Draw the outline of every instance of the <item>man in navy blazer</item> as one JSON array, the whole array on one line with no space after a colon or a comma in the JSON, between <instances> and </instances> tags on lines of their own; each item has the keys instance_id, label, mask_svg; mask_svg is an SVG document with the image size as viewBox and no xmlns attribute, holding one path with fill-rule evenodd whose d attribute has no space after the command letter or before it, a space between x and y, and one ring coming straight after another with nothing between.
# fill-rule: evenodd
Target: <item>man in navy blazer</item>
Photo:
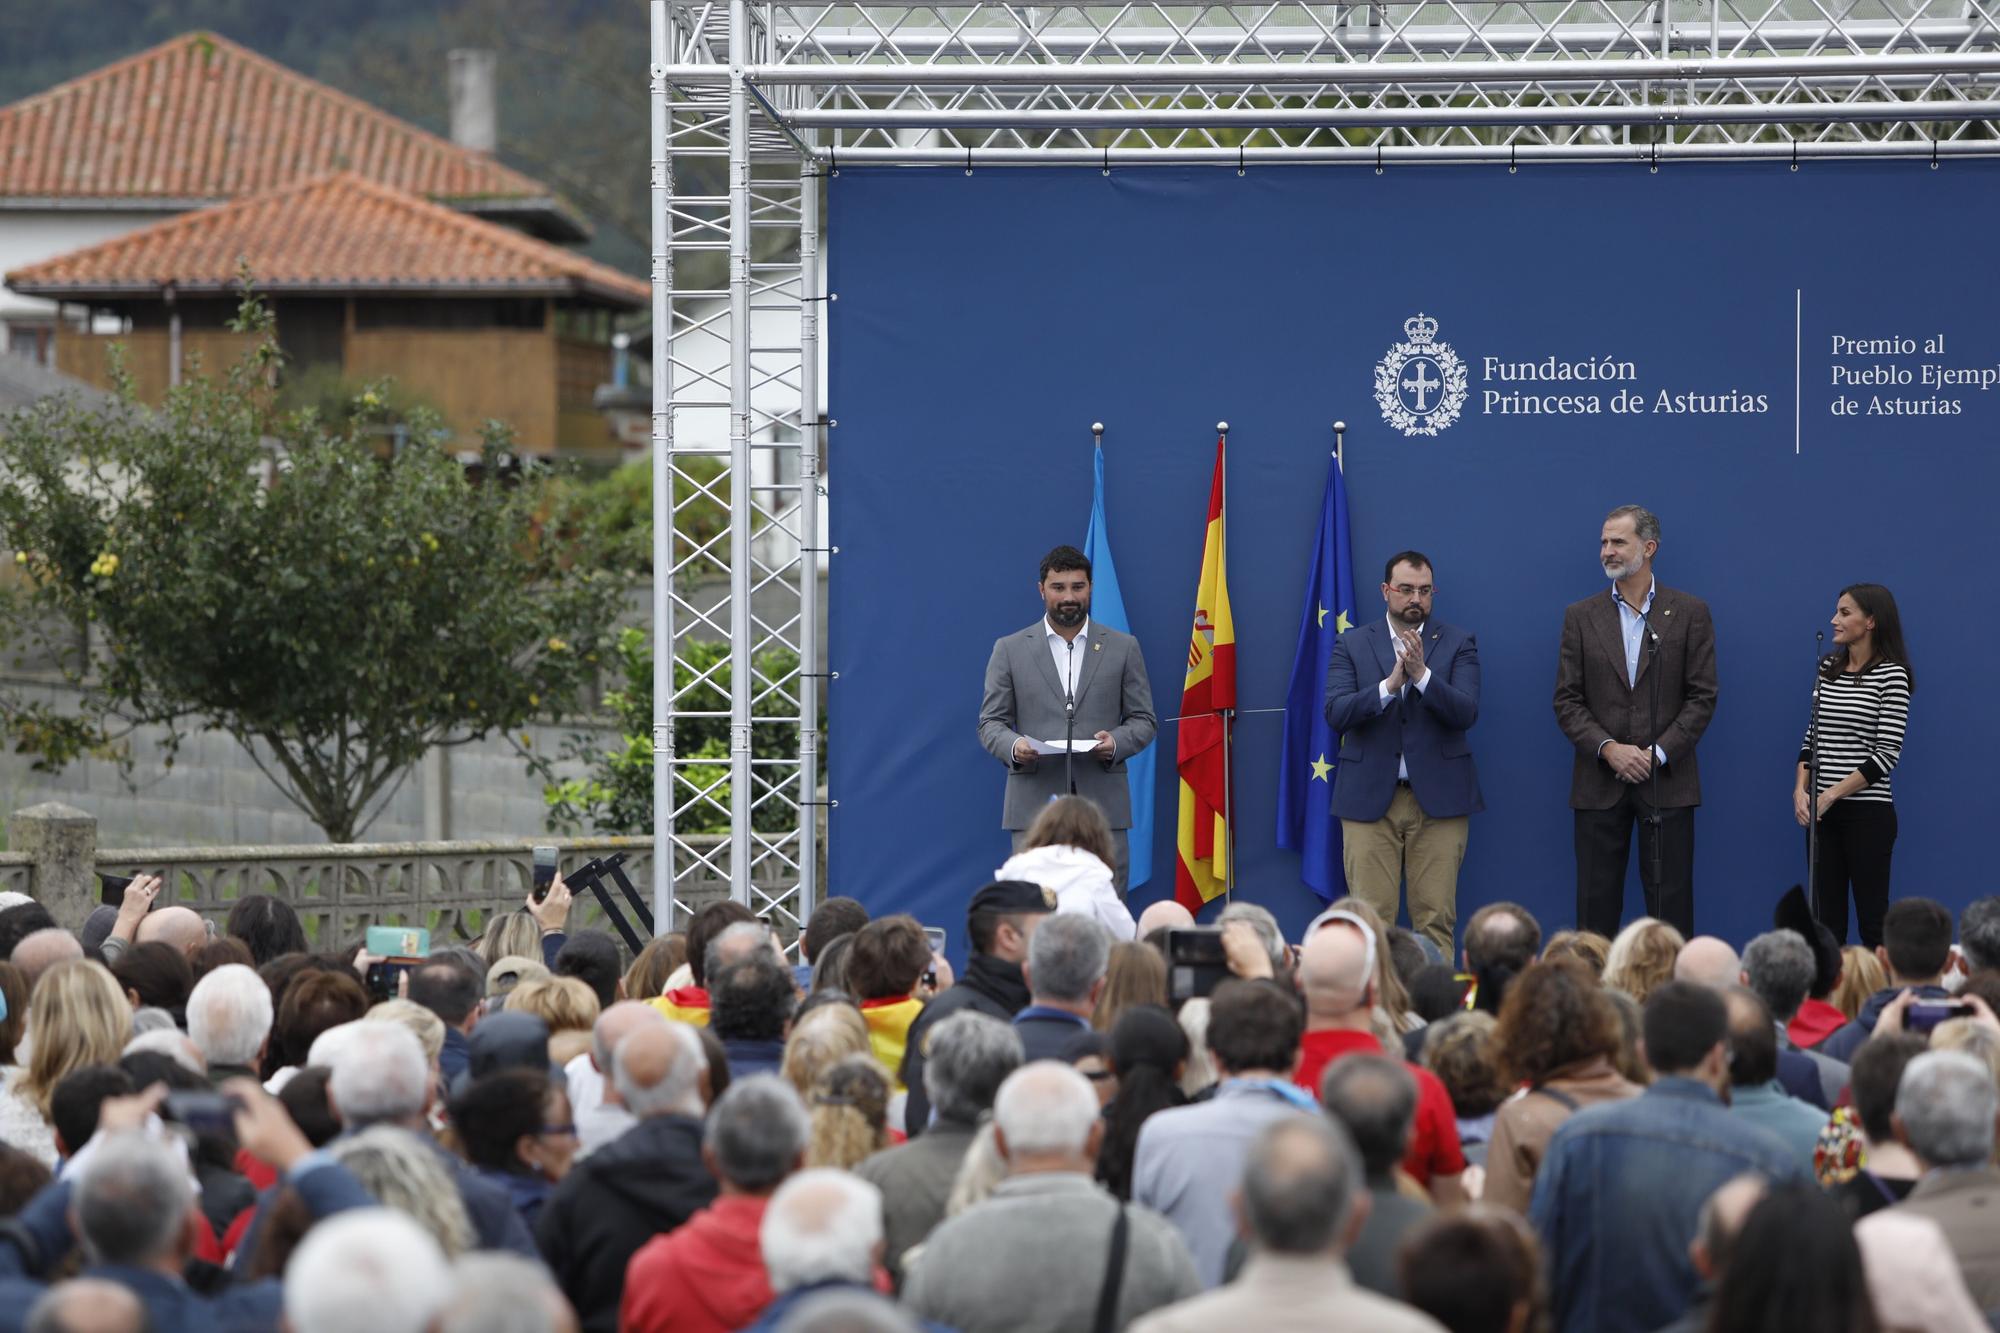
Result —
<instances>
[{"instance_id":1,"label":"man in navy blazer","mask_svg":"<svg viewBox=\"0 0 2000 1333\"><path fill-rule=\"evenodd\" d=\"M1419 551L1402 551L1388 560L1382 589L1387 617L1355 626L1337 640L1329 663L1325 709L1327 720L1342 736L1331 810L1342 821L1344 869L1349 889L1393 925L1406 879L1411 926L1452 958L1456 909L1456 878L1466 850L1470 815L1484 809L1467 734L1478 715L1479 667L1475 636L1431 617L1435 591L1431 561Z\"/></svg>"}]
</instances>

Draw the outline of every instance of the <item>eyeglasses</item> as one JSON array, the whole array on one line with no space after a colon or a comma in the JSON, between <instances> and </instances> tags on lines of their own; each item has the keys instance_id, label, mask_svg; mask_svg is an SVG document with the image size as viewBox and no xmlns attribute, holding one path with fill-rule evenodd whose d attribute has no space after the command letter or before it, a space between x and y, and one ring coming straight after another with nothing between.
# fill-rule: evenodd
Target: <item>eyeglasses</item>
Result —
<instances>
[{"instance_id":1,"label":"eyeglasses","mask_svg":"<svg viewBox=\"0 0 2000 1333\"><path fill-rule=\"evenodd\" d=\"M1435 591L1433 585L1413 586L1404 584L1391 585L1391 590L1407 598L1415 598L1430 599Z\"/></svg>"},{"instance_id":2,"label":"eyeglasses","mask_svg":"<svg viewBox=\"0 0 2000 1333\"><path fill-rule=\"evenodd\" d=\"M573 1137L577 1135L577 1126L573 1123L542 1126L539 1133L545 1136L568 1136Z\"/></svg>"}]
</instances>

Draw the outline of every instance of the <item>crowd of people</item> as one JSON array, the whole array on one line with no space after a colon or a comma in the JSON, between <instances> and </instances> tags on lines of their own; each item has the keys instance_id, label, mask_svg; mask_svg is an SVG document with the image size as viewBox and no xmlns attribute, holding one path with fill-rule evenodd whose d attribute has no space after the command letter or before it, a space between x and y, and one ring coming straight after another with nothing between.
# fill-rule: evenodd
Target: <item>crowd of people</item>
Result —
<instances>
[{"instance_id":1,"label":"crowd of people","mask_svg":"<svg viewBox=\"0 0 2000 1333\"><path fill-rule=\"evenodd\" d=\"M1796 894L1742 947L1641 918L1612 938L1544 927L1515 903L1483 906L1464 926L1457 958L1348 898L1289 941L1264 909L1238 901L1218 916L1228 975L1209 984L1167 966L1168 932L1193 925L1183 908L1158 902L1120 931L1099 896L1003 878L969 898L964 975L956 977L917 921L835 897L815 910L792 949L740 904L714 903L628 961L607 934L569 929L565 886L492 920L476 946L437 948L384 996L365 952L315 943L283 900L245 896L219 928L143 879L73 932L18 894L0 909L0 1333L287 1329L294 1333L722 1333L726 1330L1205 1333L1234 1326L1472 1332L1988 1329L1999 1306L2000 898L1977 901L1958 919L1924 898L1893 903L1876 950L1842 949Z\"/></svg>"}]
</instances>

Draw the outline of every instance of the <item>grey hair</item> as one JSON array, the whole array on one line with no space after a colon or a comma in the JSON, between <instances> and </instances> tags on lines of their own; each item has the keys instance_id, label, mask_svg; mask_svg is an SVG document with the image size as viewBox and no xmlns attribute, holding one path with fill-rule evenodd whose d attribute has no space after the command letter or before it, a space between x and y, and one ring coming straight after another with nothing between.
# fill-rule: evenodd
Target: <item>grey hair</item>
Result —
<instances>
[{"instance_id":1,"label":"grey hair","mask_svg":"<svg viewBox=\"0 0 2000 1333\"><path fill-rule=\"evenodd\" d=\"M999 1154L995 1140L993 1122L989 1119L978 1127L961 1161L946 1201L945 1218L953 1217L985 1201L1007 1174L1007 1164Z\"/></svg>"},{"instance_id":2,"label":"grey hair","mask_svg":"<svg viewBox=\"0 0 2000 1333\"><path fill-rule=\"evenodd\" d=\"M688 1024L669 1022L668 1028L678 1048L675 1058L659 1081L651 1085L641 1085L632 1078L619 1053L634 1034L628 1034L612 1052L612 1080L622 1102L635 1117L641 1119L672 1113L700 1116L703 1112L699 1087L700 1076L709 1066L699 1038Z\"/></svg>"},{"instance_id":3,"label":"grey hair","mask_svg":"<svg viewBox=\"0 0 2000 1333\"><path fill-rule=\"evenodd\" d=\"M1894 1111L1901 1118L1912 1150L1930 1168L1984 1164L1992 1155L1995 1138L1995 1117L2000 1101L1991 1072L1980 1060L1962 1051L1931 1051L1915 1057L1905 1069L1898 1087Z\"/></svg>"},{"instance_id":4,"label":"grey hair","mask_svg":"<svg viewBox=\"0 0 2000 1333\"><path fill-rule=\"evenodd\" d=\"M728 961L746 956L760 948L770 948L772 937L768 927L758 921L737 921L727 926L709 941L704 952L704 978L712 981Z\"/></svg>"},{"instance_id":5,"label":"grey hair","mask_svg":"<svg viewBox=\"0 0 2000 1333\"><path fill-rule=\"evenodd\" d=\"M1091 990L1107 973L1111 940L1107 931L1090 915L1058 913L1046 919L1035 932L1029 948L1028 968L1033 996L1076 1004L1087 999Z\"/></svg>"},{"instance_id":6,"label":"grey hair","mask_svg":"<svg viewBox=\"0 0 2000 1333\"><path fill-rule=\"evenodd\" d=\"M106 1136L94 1147L77 1186L73 1206L85 1246L97 1263L140 1267L170 1252L178 1239L195 1197L186 1162L164 1144L156 1143L133 1131Z\"/></svg>"},{"instance_id":7,"label":"grey hair","mask_svg":"<svg viewBox=\"0 0 2000 1333\"><path fill-rule=\"evenodd\" d=\"M1353 1140L1342 1126L1322 1116L1299 1113L1268 1124L1250 1144L1242 1182L1242 1203L1246 1225L1262 1248L1281 1254L1318 1255L1331 1250L1351 1215L1355 1197L1365 1186L1364 1170Z\"/></svg>"},{"instance_id":8,"label":"grey hair","mask_svg":"<svg viewBox=\"0 0 2000 1333\"><path fill-rule=\"evenodd\" d=\"M1356 1054L1332 1062L1322 1079L1321 1100L1327 1114L1339 1121L1351 1135L1368 1175L1378 1177L1392 1169L1405 1153L1419 1097L1415 1081L1400 1062L1382 1056Z\"/></svg>"},{"instance_id":9,"label":"grey hair","mask_svg":"<svg viewBox=\"0 0 2000 1333\"><path fill-rule=\"evenodd\" d=\"M1742 956L1742 968L1748 987L1762 999L1777 1022L1787 1022L1796 1014L1809 992L1815 976L1816 966L1812 949L1803 936L1788 928L1759 934L1748 943Z\"/></svg>"},{"instance_id":10,"label":"grey hair","mask_svg":"<svg viewBox=\"0 0 2000 1333\"><path fill-rule=\"evenodd\" d=\"M183 1068L198 1075L206 1075L206 1066L200 1054L192 1045L189 1038L172 1025L169 1017L169 1025L163 1028L152 1027L131 1038L122 1049L121 1056L142 1052L165 1054ZM157 1014L165 1011L151 1010ZM150 1012L142 1009L140 1013Z\"/></svg>"},{"instance_id":11,"label":"grey hair","mask_svg":"<svg viewBox=\"0 0 2000 1333\"><path fill-rule=\"evenodd\" d=\"M559 1315L567 1301L541 1263L510 1252L478 1251L460 1256L451 1268L452 1294L439 1319L435 1333L560 1333Z\"/></svg>"},{"instance_id":12,"label":"grey hair","mask_svg":"<svg viewBox=\"0 0 2000 1333\"><path fill-rule=\"evenodd\" d=\"M1267 908L1245 901L1228 903L1215 919L1218 927L1240 919L1257 931L1276 974L1283 975L1286 962L1286 949L1281 929L1275 916Z\"/></svg>"},{"instance_id":13,"label":"grey hair","mask_svg":"<svg viewBox=\"0 0 2000 1333\"><path fill-rule=\"evenodd\" d=\"M994 1120L1009 1155L1082 1152L1101 1113L1098 1100L1088 1081L1072 1067L1053 1061L1037 1061L1024 1066L1004 1080L994 1100ZM1044 924L1037 933L1061 919L1089 920L1081 917L1055 918Z\"/></svg>"},{"instance_id":14,"label":"grey hair","mask_svg":"<svg viewBox=\"0 0 2000 1333\"><path fill-rule=\"evenodd\" d=\"M1635 535L1640 542L1660 540L1661 534L1660 524L1657 516L1643 506L1629 504L1616 507L1606 515L1605 521L1609 522L1624 517L1632 517L1635 527Z\"/></svg>"},{"instance_id":15,"label":"grey hair","mask_svg":"<svg viewBox=\"0 0 2000 1333\"><path fill-rule=\"evenodd\" d=\"M431 1085L429 1063L415 1034L395 1023L371 1023L357 1020L321 1035L314 1048L333 1031L345 1030L345 1035L331 1059L328 1091L342 1124L351 1128L381 1122L406 1121L423 1113Z\"/></svg>"},{"instance_id":16,"label":"grey hair","mask_svg":"<svg viewBox=\"0 0 2000 1333\"><path fill-rule=\"evenodd\" d=\"M147 1005L136 1010L133 1015L132 1031L135 1038L162 1031L171 1031L178 1035L179 1029L170 1011Z\"/></svg>"},{"instance_id":17,"label":"grey hair","mask_svg":"<svg viewBox=\"0 0 2000 1333\"><path fill-rule=\"evenodd\" d=\"M210 1064L248 1065L257 1059L272 1028L273 1007L270 989L255 970L241 964L226 964L208 973L194 986L186 1005L188 1034Z\"/></svg>"},{"instance_id":18,"label":"grey hair","mask_svg":"<svg viewBox=\"0 0 2000 1333\"><path fill-rule=\"evenodd\" d=\"M876 1248L883 1240L882 1196L876 1186L842 1170L819 1168L800 1172L781 1185L768 1204L760 1226L759 1244L772 1292L780 1294L802 1286L829 1281L843 1281L865 1286L872 1279Z\"/></svg>"},{"instance_id":19,"label":"grey hair","mask_svg":"<svg viewBox=\"0 0 2000 1333\"><path fill-rule=\"evenodd\" d=\"M990 1109L1001 1084L1024 1062L1021 1040L1011 1026L988 1015L968 1009L954 1013L935 1025L926 1036L925 1090L938 1118L968 1124Z\"/></svg>"},{"instance_id":20,"label":"grey hair","mask_svg":"<svg viewBox=\"0 0 2000 1333\"><path fill-rule=\"evenodd\" d=\"M437 1153L413 1132L383 1123L351 1136L341 1136L328 1146L333 1155L377 1201L404 1214L424 1227L447 1257L471 1251L477 1240L459 1190Z\"/></svg>"},{"instance_id":21,"label":"grey hair","mask_svg":"<svg viewBox=\"0 0 2000 1333\"><path fill-rule=\"evenodd\" d=\"M1963 910L1959 923L1959 948L1970 970L1975 971L2000 968L2000 896L1989 896L1974 901Z\"/></svg>"},{"instance_id":22,"label":"grey hair","mask_svg":"<svg viewBox=\"0 0 2000 1333\"><path fill-rule=\"evenodd\" d=\"M733 1081L711 1109L704 1134L704 1146L714 1153L721 1177L736 1187L754 1193L775 1187L795 1168L811 1137L809 1115L795 1088L775 1075L764 1074Z\"/></svg>"},{"instance_id":23,"label":"grey hair","mask_svg":"<svg viewBox=\"0 0 2000 1333\"><path fill-rule=\"evenodd\" d=\"M834 1290L812 1296L803 1301L777 1323L774 1333L918 1333L918 1325L910 1315L889 1300L870 1291Z\"/></svg>"},{"instance_id":24,"label":"grey hair","mask_svg":"<svg viewBox=\"0 0 2000 1333\"><path fill-rule=\"evenodd\" d=\"M402 1213L385 1207L348 1210L312 1226L290 1259L284 1275L283 1308L289 1333L423 1333L451 1297L451 1274L447 1260L431 1234Z\"/></svg>"}]
</instances>

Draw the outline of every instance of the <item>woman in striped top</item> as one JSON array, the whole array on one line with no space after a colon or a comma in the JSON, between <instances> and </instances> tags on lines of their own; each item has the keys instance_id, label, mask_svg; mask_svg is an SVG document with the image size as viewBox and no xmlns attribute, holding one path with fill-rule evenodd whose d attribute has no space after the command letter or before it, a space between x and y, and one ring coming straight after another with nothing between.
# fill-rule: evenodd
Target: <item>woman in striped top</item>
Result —
<instances>
[{"instance_id":1,"label":"woman in striped top","mask_svg":"<svg viewBox=\"0 0 2000 1333\"><path fill-rule=\"evenodd\" d=\"M1848 895L1852 892L1861 944L1871 949L1881 944L1883 919L1889 899L1891 854L1898 830L1890 774L1899 759L1914 684L1895 602L1888 589L1876 584L1855 584L1841 591L1832 620L1835 650L1821 662L1819 682L1817 773L1809 773L1811 730L1800 752L1793 803L1799 824L1808 825L1814 799L1820 815L1816 892L1818 917L1844 945L1847 939Z\"/></svg>"}]
</instances>

